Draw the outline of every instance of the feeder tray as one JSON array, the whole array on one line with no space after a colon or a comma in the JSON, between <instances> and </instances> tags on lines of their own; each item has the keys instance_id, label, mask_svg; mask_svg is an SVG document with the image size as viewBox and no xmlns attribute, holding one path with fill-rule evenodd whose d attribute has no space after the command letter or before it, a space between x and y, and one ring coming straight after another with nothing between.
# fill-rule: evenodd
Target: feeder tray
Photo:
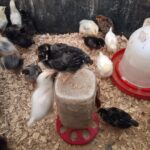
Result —
<instances>
[{"instance_id":1,"label":"feeder tray","mask_svg":"<svg viewBox=\"0 0 150 150\"><path fill-rule=\"evenodd\" d=\"M125 47L124 49L122 49L114 54L112 58L113 63L114 67L113 73L111 78L113 83L122 91L131 96L133 96L139 99L146 99L150 100L150 88L142 88L135 85L122 78L122 75L119 68L120 63L122 59L123 55L125 51Z\"/></svg>"},{"instance_id":2,"label":"feeder tray","mask_svg":"<svg viewBox=\"0 0 150 150\"><path fill-rule=\"evenodd\" d=\"M61 138L66 142L73 145L83 145L88 143L94 139L97 134L99 130L99 117L97 113L93 113L92 119L93 123L87 128L83 129L77 129L67 128L63 127L63 126L59 118L59 116L57 117L56 124L56 129Z\"/></svg>"}]
</instances>

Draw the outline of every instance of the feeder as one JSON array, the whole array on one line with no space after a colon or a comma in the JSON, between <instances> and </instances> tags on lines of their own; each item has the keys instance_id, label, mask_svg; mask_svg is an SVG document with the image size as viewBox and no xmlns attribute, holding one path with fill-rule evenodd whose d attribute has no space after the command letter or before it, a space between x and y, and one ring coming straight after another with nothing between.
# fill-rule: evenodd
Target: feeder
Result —
<instances>
[{"instance_id":1,"label":"feeder","mask_svg":"<svg viewBox=\"0 0 150 150\"><path fill-rule=\"evenodd\" d=\"M93 72L87 69L83 69L79 71L78 71L72 78L65 82L65 84L63 83L61 79L61 75L59 75L55 83L55 97L57 106L58 114L56 125L57 132L59 133L60 137L68 143L71 144L85 144L89 142L95 137L98 132L99 126L99 119L96 113L94 113L95 107L96 85L96 78Z\"/></svg>"},{"instance_id":2,"label":"feeder","mask_svg":"<svg viewBox=\"0 0 150 150\"><path fill-rule=\"evenodd\" d=\"M114 64L114 69L112 77L112 81L124 92L125 92L130 95L142 99L150 99L150 28L149 26L145 26L135 31L131 36L127 45L127 48L119 51L113 56L112 60Z\"/></svg>"}]
</instances>

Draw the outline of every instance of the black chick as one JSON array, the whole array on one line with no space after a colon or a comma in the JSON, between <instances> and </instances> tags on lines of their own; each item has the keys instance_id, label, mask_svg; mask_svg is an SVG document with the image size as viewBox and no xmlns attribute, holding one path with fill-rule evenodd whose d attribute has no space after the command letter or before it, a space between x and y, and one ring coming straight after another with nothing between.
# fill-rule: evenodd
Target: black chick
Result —
<instances>
[{"instance_id":1,"label":"black chick","mask_svg":"<svg viewBox=\"0 0 150 150\"><path fill-rule=\"evenodd\" d=\"M75 72L81 68L84 64L92 64L93 62L89 56L84 52L80 49L75 47L66 45L66 44L59 43L57 44L52 45L46 44L42 45L38 47L38 53L39 61L41 61L46 65L52 69L55 69L56 71L65 72Z\"/></svg>"},{"instance_id":2,"label":"black chick","mask_svg":"<svg viewBox=\"0 0 150 150\"><path fill-rule=\"evenodd\" d=\"M75 47L60 43L58 43L53 45L45 44L38 47L38 55L39 61L42 61L43 63L44 64L50 68L55 70L59 72L65 72L69 73L65 75L65 78L63 78L63 82L70 78L73 73L74 73L80 69L86 64L92 64L93 62L89 56L84 52L80 49Z\"/></svg>"},{"instance_id":3,"label":"black chick","mask_svg":"<svg viewBox=\"0 0 150 150\"><path fill-rule=\"evenodd\" d=\"M85 45L91 49L101 49L99 48L104 47L105 43L105 42L102 38L90 37L84 37L83 36Z\"/></svg>"},{"instance_id":4,"label":"black chick","mask_svg":"<svg viewBox=\"0 0 150 150\"><path fill-rule=\"evenodd\" d=\"M6 69L12 71L16 72L14 73L19 73L22 68L24 61L21 57L14 55L9 55L7 56L1 57L0 60L0 64L1 68L5 70Z\"/></svg>"},{"instance_id":5,"label":"black chick","mask_svg":"<svg viewBox=\"0 0 150 150\"><path fill-rule=\"evenodd\" d=\"M37 65L32 64L27 66L22 70L22 74L24 74L26 80L32 82L36 82L36 80L39 75L42 71L40 67Z\"/></svg>"},{"instance_id":6,"label":"black chick","mask_svg":"<svg viewBox=\"0 0 150 150\"><path fill-rule=\"evenodd\" d=\"M32 38L32 36L28 35L24 33L23 33L22 29L21 29L15 25L10 25L12 26L7 27L5 31L5 34L9 40L15 44L20 46L24 48L28 48L29 47L33 44L35 43Z\"/></svg>"},{"instance_id":7,"label":"black chick","mask_svg":"<svg viewBox=\"0 0 150 150\"><path fill-rule=\"evenodd\" d=\"M7 139L3 137L0 136L0 150L8 150Z\"/></svg>"},{"instance_id":8,"label":"black chick","mask_svg":"<svg viewBox=\"0 0 150 150\"><path fill-rule=\"evenodd\" d=\"M115 127L122 128L120 129L125 129L130 127L133 126L137 127L139 124L138 122L133 119L132 118L129 114L124 111L114 107L110 107L112 108L100 108L98 111L98 112L104 121L110 124Z\"/></svg>"}]
</instances>

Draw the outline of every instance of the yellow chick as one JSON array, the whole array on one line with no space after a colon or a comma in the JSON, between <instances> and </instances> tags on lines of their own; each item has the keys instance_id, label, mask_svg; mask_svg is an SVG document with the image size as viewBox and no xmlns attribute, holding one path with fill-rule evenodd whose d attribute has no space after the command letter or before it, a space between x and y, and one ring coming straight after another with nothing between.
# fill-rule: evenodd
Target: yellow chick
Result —
<instances>
[{"instance_id":1,"label":"yellow chick","mask_svg":"<svg viewBox=\"0 0 150 150\"><path fill-rule=\"evenodd\" d=\"M92 20L88 20L84 19L85 20L81 20L79 23L79 33L80 33L84 36L97 36L98 34L99 28L97 24L93 21Z\"/></svg>"},{"instance_id":2,"label":"yellow chick","mask_svg":"<svg viewBox=\"0 0 150 150\"><path fill-rule=\"evenodd\" d=\"M117 50L118 46L118 41L116 35L113 33L112 28L112 26L107 33L105 37L105 43L108 51L110 52L114 52L114 54Z\"/></svg>"},{"instance_id":3,"label":"yellow chick","mask_svg":"<svg viewBox=\"0 0 150 150\"><path fill-rule=\"evenodd\" d=\"M101 52L100 53L97 59L97 67L102 78L103 76L105 78L106 77L110 77L112 75L113 69L113 64L111 60L105 55Z\"/></svg>"},{"instance_id":4,"label":"yellow chick","mask_svg":"<svg viewBox=\"0 0 150 150\"><path fill-rule=\"evenodd\" d=\"M17 8L16 7L14 0L10 0L10 5L9 3L10 7L10 19L12 24L15 25L16 25L21 28L22 26L22 20L21 15Z\"/></svg>"},{"instance_id":5,"label":"yellow chick","mask_svg":"<svg viewBox=\"0 0 150 150\"><path fill-rule=\"evenodd\" d=\"M3 31L4 31L8 23L8 22L5 12L5 8L7 7L3 6L0 6L0 30Z\"/></svg>"}]
</instances>

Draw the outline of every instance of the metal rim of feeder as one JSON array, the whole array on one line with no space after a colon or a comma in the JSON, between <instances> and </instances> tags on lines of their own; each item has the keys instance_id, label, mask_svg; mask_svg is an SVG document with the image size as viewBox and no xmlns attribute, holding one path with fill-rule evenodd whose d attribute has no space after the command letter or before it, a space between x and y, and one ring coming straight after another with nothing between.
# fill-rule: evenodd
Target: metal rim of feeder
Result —
<instances>
[{"instance_id":1,"label":"metal rim of feeder","mask_svg":"<svg viewBox=\"0 0 150 150\"><path fill-rule=\"evenodd\" d=\"M141 99L146 100L150 100L150 88L144 88L138 87L138 86L128 82L128 81L123 80L122 77L121 73L119 69L119 66L122 59L124 53L126 49L124 48L120 50L115 53L112 58L113 63L114 67L113 73L111 77L112 82L117 86L120 90L128 95L135 97L141 100Z\"/></svg>"}]
</instances>

